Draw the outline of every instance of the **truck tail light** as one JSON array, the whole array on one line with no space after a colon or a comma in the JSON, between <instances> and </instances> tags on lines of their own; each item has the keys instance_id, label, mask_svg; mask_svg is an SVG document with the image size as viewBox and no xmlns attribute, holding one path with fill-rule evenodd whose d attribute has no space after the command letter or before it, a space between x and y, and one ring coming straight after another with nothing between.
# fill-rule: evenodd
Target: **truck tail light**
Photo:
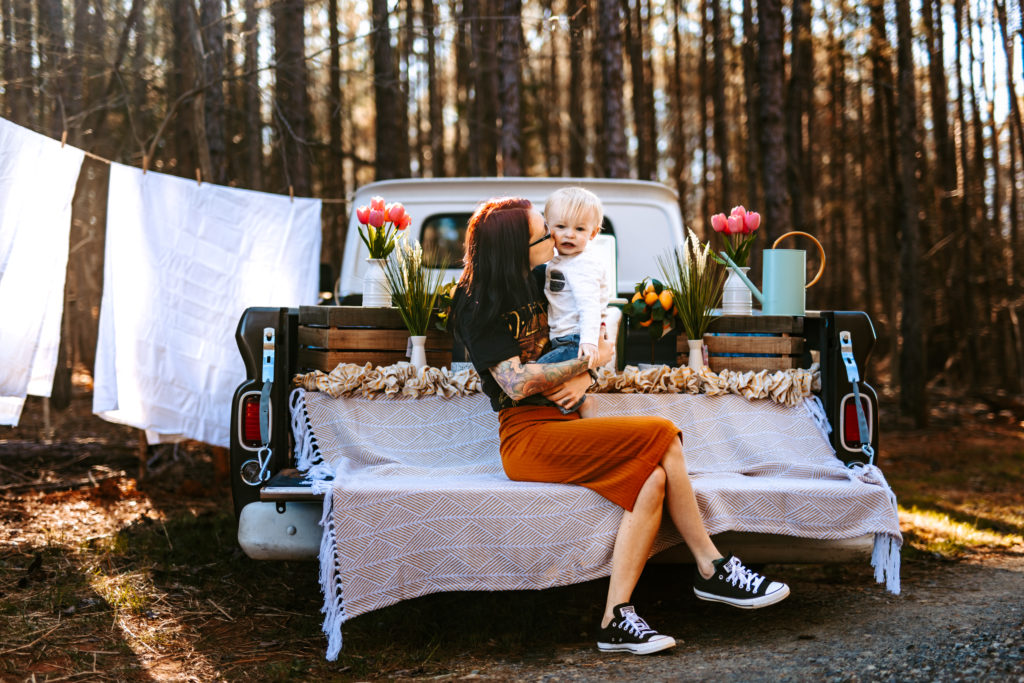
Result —
<instances>
[{"instance_id":1,"label":"truck tail light","mask_svg":"<svg viewBox=\"0 0 1024 683\"><path fill-rule=\"evenodd\" d=\"M854 394L844 396L841 403L840 418L840 431L842 446L848 451L859 451L862 444L871 444L873 431L873 415L871 401L865 396L861 396L860 401L867 424L868 434L860 435Z\"/></svg>"},{"instance_id":2,"label":"truck tail light","mask_svg":"<svg viewBox=\"0 0 1024 683\"><path fill-rule=\"evenodd\" d=\"M255 448L262 445L260 435L259 412L260 396L251 394L244 397L241 408L242 422L241 428L242 438L244 445L251 448Z\"/></svg>"}]
</instances>

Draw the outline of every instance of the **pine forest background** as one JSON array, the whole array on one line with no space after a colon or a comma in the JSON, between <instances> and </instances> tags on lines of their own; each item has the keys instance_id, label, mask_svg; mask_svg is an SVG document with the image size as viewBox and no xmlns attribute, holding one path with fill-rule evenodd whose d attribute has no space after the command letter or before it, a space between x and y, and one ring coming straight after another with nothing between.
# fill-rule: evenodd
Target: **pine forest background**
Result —
<instances>
[{"instance_id":1,"label":"pine forest background","mask_svg":"<svg viewBox=\"0 0 1024 683\"><path fill-rule=\"evenodd\" d=\"M1024 152L1020 92L1024 71L1021 0L358 0L0 0L0 116L89 151L75 202L61 365L54 400L70 389L70 372L92 370L102 268L106 159L219 184L329 199L324 205L323 262L338 266L353 189L378 178L464 176L586 176L659 180L677 190L685 223L710 238L709 216L740 204L763 214L758 250L792 228L820 237L830 258L823 283L809 291L808 308L867 310L881 338L873 362L889 382L880 389L920 426L927 418L928 397L943 389L1016 401L1024 390L1022 211Z\"/></svg>"}]
</instances>

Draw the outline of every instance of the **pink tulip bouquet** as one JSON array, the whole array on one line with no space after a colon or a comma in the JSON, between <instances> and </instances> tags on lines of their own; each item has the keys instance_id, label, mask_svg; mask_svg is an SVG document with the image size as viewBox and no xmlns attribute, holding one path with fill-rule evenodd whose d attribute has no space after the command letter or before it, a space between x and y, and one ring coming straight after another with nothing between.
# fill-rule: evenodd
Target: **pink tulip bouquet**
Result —
<instances>
[{"instance_id":1,"label":"pink tulip bouquet","mask_svg":"<svg viewBox=\"0 0 1024 683\"><path fill-rule=\"evenodd\" d=\"M384 199L378 196L372 198L369 207L365 206L359 207L356 211L357 219L360 223L359 230L360 237L369 250L370 258L378 259L387 258L395 247L395 241L400 231L406 230L411 222L411 217L406 213L402 204L396 203L385 205Z\"/></svg>"},{"instance_id":2,"label":"pink tulip bouquet","mask_svg":"<svg viewBox=\"0 0 1024 683\"><path fill-rule=\"evenodd\" d=\"M748 212L742 205L732 208L731 214L727 217L721 213L712 216L711 221L714 231L725 235L725 251L738 267L747 267L751 247L760 224L760 215L756 212ZM724 261L718 257L714 257L716 261L724 265Z\"/></svg>"}]
</instances>

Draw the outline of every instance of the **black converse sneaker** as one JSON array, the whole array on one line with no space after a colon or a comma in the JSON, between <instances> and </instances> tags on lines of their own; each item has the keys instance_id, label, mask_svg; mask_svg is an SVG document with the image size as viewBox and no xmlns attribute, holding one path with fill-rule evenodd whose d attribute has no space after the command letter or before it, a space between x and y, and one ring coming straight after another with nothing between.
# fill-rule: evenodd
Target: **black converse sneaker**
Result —
<instances>
[{"instance_id":1,"label":"black converse sneaker","mask_svg":"<svg viewBox=\"0 0 1024 683\"><path fill-rule=\"evenodd\" d=\"M699 599L720 602L746 609L755 609L778 603L790 594L789 586L781 582L769 581L762 575L747 569L736 556L730 556L714 561L715 572L710 578L704 579L697 569L694 573L694 592Z\"/></svg>"},{"instance_id":2,"label":"black converse sneaker","mask_svg":"<svg viewBox=\"0 0 1024 683\"><path fill-rule=\"evenodd\" d=\"M653 629L637 614L633 605L626 603L613 607L613 618L607 627L602 629L597 646L601 651L627 651L637 654L649 654L676 646L675 638L660 634Z\"/></svg>"}]
</instances>

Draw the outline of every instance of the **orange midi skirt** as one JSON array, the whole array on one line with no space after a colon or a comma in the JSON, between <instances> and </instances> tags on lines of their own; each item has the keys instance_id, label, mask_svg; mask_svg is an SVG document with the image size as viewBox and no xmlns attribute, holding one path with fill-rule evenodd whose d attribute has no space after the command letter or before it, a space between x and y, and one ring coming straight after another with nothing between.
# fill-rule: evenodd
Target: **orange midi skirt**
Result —
<instances>
[{"instance_id":1,"label":"orange midi skirt","mask_svg":"<svg viewBox=\"0 0 1024 683\"><path fill-rule=\"evenodd\" d=\"M669 420L658 417L606 417L581 419L577 412L565 416L554 406L519 406L499 411L500 452L505 473L511 480L573 484L587 487L630 512L642 486L656 466L674 438L679 438L680 430Z\"/></svg>"}]
</instances>

